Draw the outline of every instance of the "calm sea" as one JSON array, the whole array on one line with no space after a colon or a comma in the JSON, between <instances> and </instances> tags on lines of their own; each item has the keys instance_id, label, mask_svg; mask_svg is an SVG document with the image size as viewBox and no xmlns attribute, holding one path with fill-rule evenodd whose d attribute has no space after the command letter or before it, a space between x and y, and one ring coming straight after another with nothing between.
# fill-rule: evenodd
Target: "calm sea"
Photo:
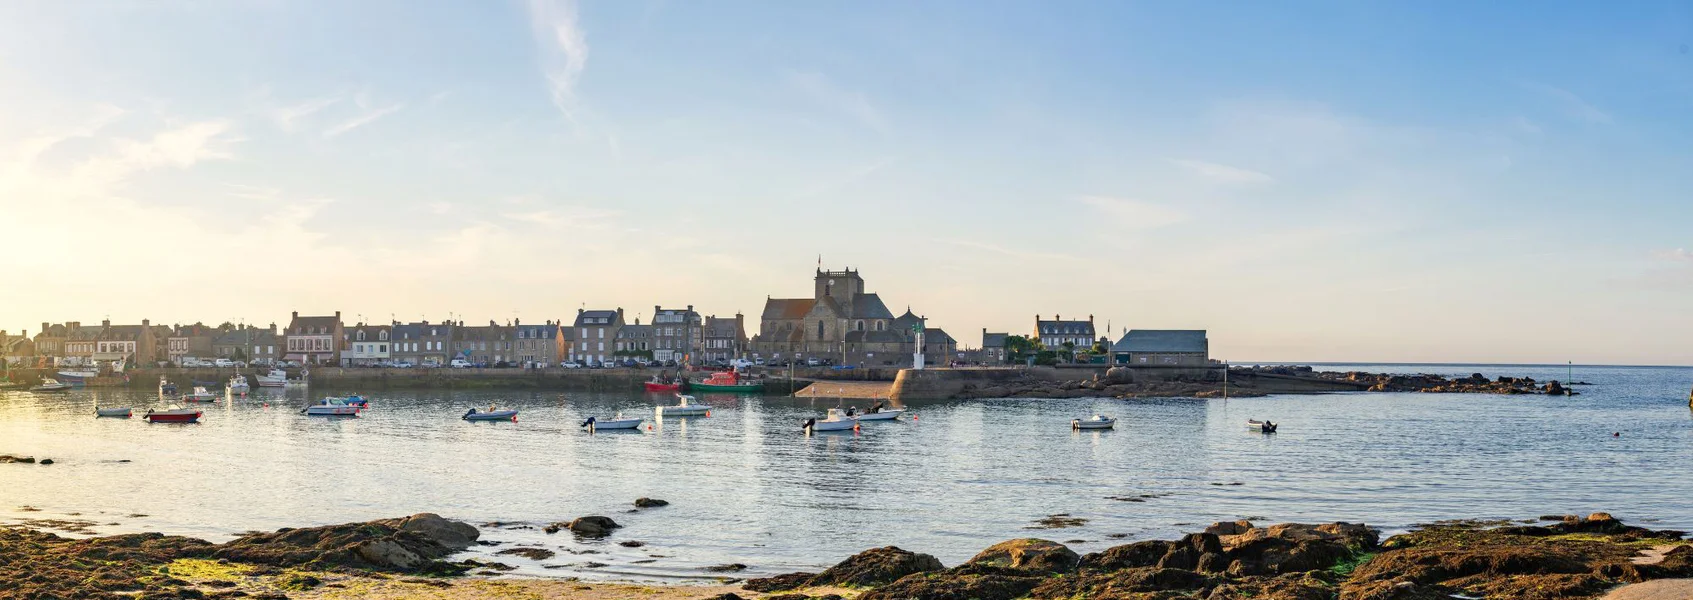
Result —
<instances>
[{"instance_id":1,"label":"calm sea","mask_svg":"<svg viewBox=\"0 0 1693 600\"><path fill-rule=\"evenodd\" d=\"M94 405L146 407L157 401L149 392L83 390L61 395L0 393L0 452L56 458L54 466L0 465L0 520L66 518L90 520L100 532L156 531L222 540L244 531L367 520L429 511L483 525L484 538L504 543L478 552L535 544L559 551L550 561L497 557L529 574L634 579L706 578L705 566L739 561L756 574L819 568L866 548L890 544L934 554L953 565L993 542L1032 534L1068 542L1084 553L1135 539L1174 536L1218 520L1362 521L1391 530L1430 520L1610 511L1625 520L1662 528L1693 529L1693 415L1687 403L1693 368L1575 367L1575 379L1593 383L1574 397L1413 394L1350 394L1233 399L972 400L916 403L902 422L866 424L861 434L803 435L799 424L837 401L726 395L701 397L715 408L709 417L664 420L649 431L589 435L575 427L586 415L651 414L664 395L423 391L373 393L371 408L360 418L335 420L297 415L309 394L265 391L209 405L201 425L171 425L93 418ZM1564 366L1352 365L1323 369L1526 376L1563 379ZM604 542L541 533L544 523L590 514L609 515L626 527ZM466 423L459 415L493 403L522 410L517 423ZM1122 418L1116 431L1073 433L1068 421L1095 412ZM1035 521L1062 512L1088 521L1078 528L1035 531ZM1247 432L1247 418L1269 418L1282 424L1275 436ZM634 498L668 499L670 507L628 513Z\"/></svg>"}]
</instances>

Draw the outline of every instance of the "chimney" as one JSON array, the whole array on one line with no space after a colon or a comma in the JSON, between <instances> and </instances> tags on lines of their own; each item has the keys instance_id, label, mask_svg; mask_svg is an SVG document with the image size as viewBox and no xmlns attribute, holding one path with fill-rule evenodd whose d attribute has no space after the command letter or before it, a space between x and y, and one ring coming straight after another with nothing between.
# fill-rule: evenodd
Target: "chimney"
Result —
<instances>
[{"instance_id":1,"label":"chimney","mask_svg":"<svg viewBox=\"0 0 1693 600\"><path fill-rule=\"evenodd\" d=\"M621 306L617 310L619 321L623 320L624 310Z\"/></svg>"},{"instance_id":2,"label":"chimney","mask_svg":"<svg viewBox=\"0 0 1693 600\"><path fill-rule=\"evenodd\" d=\"M1094 322L1094 317L1091 313L1088 317L1088 320L1090 324Z\"/></svg>"},{"instance_id":3,"label":"chimney","mask_svg":"<svg viewBox=\"0 0 1693 600\"><path fill-rule=\"evenodd\" d=\"M297 319L299 314L298 311L293 311L292 314L292 318Z\"/></svg>"},{"instance_id":4,"label":"chimney","mask_svg":"<svg viewBox=\"0 0 1693 600\"><path fill-rule=\"evenodd\" d=\"M41 330L44 334L49 328L49 323L43 322L42 325Z\"/></svg>"},{"instance_id":5,"label":"chimney","mask_svg":"<svg viewBox=\"0 0 1693 600\"><path fill-rule=\"evenodd\" d=\"M1040 321L1040 315L1037 314L1035 318L1036 322Z\"/></svg>"},{"instance_id":6,"label":"chimney","mask_svg":"<svg viewBox=\"0 0 1693 600\"><path fill-rule=\"evenodd\" d=\"M585 312L585 309L581 308L579 308L578 313L579 315Z\"/></svg>"},{"instance_id":7,"label":"chimney","mask_svg":"<svg viewBox=\"0 0 1693 600\"><path fill-rule=\"evenodd\" d=\"M513 326L521 326L521 322L520 318L514 318L512 322Z\"/></svg>"},{"instance_id":8,"label":"chimney","mask_svg":"<svg viewBox=\"0 0 1693 600\"><path fill-rule=\"evenodd\" d=\"M102 328L106 328L110 327L110 320L108 319L103 319L102 322Z\"/></svg>"},{"instance_id":9,"label":"chimney","mask_svg":"<svg viewBox=\"0 0 1693 600\"><path fill-rule=\"evenodd\" d=\"M1062 319L1061 315L1057 314L1055 314L1055 321L1062 321Z\"/></svg>"}]
</instances>

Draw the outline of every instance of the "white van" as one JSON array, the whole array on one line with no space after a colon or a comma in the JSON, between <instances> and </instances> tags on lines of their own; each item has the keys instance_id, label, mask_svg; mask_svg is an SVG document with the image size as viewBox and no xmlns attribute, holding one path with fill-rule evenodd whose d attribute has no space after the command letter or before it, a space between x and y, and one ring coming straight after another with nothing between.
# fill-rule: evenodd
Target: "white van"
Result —
<instances>
[{"instance_id":1,"label":"white van","mask_svg":"<svg viewBox=\"0 0 1693 600\"><path fill-rule=\"evenodd\" d=\"M455 358L450 361L449 366L452 368L469 368L473 364L466 360Z\"/></svg>"}]
</instances>

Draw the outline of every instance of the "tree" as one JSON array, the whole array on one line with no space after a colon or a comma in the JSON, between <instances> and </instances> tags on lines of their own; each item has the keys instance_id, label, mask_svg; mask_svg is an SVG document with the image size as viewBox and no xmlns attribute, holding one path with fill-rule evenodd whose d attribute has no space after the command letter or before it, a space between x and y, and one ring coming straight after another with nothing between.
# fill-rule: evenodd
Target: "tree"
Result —
<instances>
[{"instance_id":1,"label":"tree","mask_svg":"<svg viewBox=\"0 0 1693 600\"><path fill-rule=\"evenodd\" d=\"M1063 354L1068 362L1075 362L1075 350L1076 344L1070 341L1066 341L1061 345L1063 349Z\"/></svg>"},{"instance_id":2,"label":"tree","mask_svg":"<svg viewBox=\"0 0 1693 600\"><path fill-rule=\"evenodd\" d=\"M1009 363L1021 363L1029 356L1038 354L1044 348L1038 340L1023 336L1013 335L1007 335L1005 342L1006 358Z\"/></svg>"}]
</instances>

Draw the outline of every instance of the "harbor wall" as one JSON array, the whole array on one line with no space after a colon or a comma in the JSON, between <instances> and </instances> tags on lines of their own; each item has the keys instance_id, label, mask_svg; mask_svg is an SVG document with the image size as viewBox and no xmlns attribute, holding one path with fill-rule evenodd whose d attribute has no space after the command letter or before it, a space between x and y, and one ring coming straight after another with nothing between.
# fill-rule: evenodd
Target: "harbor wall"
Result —
<instances>
[{"instance_id":1,"label":"harbor wall","mask_svg":"<svg viewBox=\"0 0 1693 600\"><path fill-rule=\"evenodd\" d=\"M397 369L318 367L310 370L309 384L314 388L349 391L393 389L525 389L584 391L642 391L644 383L660 371L655 369L567 369L559 368L540 370L508 369ZM96 387L127 387L137 389L155 389L161 375L186 390L195 381L215 382L220 385L237 372L247 376L250 384L256 385L256 377L269 369L191 368L143 368L128 370L127 376L103 377L89 385ZM790 381L785 377L773 377L764 379L766 394L785 395L808 384L809 380ZM45 377L54 377L56 369L19 370L12 371L13 379L33 384ZM290 378L299 378L300 369L287 369ZM706 373L689 373L689 379L703 379Z\"/></svg>"}]
</instances>

